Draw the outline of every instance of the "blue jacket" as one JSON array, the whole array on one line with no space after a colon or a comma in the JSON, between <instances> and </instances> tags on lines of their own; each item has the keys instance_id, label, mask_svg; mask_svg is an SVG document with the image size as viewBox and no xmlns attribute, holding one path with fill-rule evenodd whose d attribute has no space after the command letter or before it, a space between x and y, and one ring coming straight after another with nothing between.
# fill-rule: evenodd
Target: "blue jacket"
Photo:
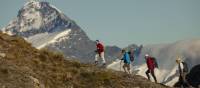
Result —
<instances>
[{"instance_id":1,"label":"blue jacket","mask_svg":"<svg viewBox=\"0 0 200 88\"><path fill-rule=\"evenodd\" d=\"M131 63L129 55L126 51L125 54L123 56L122 60L124 60L124 63L130 64Z\"/></svg>"}]
</instances>

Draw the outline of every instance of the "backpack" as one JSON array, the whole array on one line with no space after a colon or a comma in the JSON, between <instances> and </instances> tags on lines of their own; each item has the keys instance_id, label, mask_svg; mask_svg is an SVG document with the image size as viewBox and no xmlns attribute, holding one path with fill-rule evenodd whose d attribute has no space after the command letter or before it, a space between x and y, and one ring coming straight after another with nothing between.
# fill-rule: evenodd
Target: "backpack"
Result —
<instances>
[{"instance_id":1,"label":"backpack","mask_svg":"<svg viewBox=\"0 0 200 88\"><path fill-rule=\"evenodd\" d=\"M130 58L128 52L127 52L122 56L124 57L120 60L124 60L124 64L125 63L129 64L130 62Z\"/></svg>"},{"instance_id":2,"label":"backpack","mask_svg":"<svg viewBox=\"0 0 200 88\"><path fill-rule=\"evenodd\" d=\"M186 62L182 62L183 66L183 72L188 72L189 70L188 66Z\"/></svg>"},{"instance_id":3,"label":"backpack","mask_svg":"<svg viewBox=\"0 0 200 88\"><path fill-rule=\"evenodd\" d=\"M128 53L130 58L130 61L133 62L134 60L134 54L129 51Z\"/></svg>"},{"instance_id":4,"label":"backpack","mask_svg":"<svg viewBox=\"0 0 200 88\"><path fill-rule=\"evenodd\" d=\"M159 68L158 65L157 61L155 57L152 57L153 60L156 68Z\"/></svg>"}]
</instances>

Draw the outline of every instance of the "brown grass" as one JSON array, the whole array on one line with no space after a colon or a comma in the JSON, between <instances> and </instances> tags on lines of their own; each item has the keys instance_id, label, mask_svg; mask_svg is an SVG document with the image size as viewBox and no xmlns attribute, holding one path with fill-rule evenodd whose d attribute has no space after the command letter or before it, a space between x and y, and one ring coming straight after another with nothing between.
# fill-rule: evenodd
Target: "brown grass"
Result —
<instances>
[{"instance_id":1,"label":"brown grass","mask_svg":"<svg viewBox=\"0 0 200 88\"><path fill-rule=\"evenodd\" d=\"M132 77L129 80L124 73L99 68L89 64L82 64L76 61L70 61L66 60L62 54L63 53L57 52L51 52L47 49L38 50L32 47L31 45L21 38L16 36L12 37L5 34L0 33L0 52L6 54L6 58L0 58L0 88L4 87L7 88L132 88L136 87L145 88L151 87L158 88L162 88L163 86L156 84L150 82L144 79L143 82L132 80L132 78L141 79L143 78L139 76ZM39 84L37 82L38 80ZM149 86L144 86L147 85Z\"/></svg>"}]
</instances>

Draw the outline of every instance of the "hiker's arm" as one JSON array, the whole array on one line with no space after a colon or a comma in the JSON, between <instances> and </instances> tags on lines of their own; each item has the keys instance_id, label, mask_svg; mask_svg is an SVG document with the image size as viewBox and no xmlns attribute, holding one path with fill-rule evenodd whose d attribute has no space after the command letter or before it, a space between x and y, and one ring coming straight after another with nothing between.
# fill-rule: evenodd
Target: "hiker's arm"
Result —
<instances>
[{"instance_id":1,"label":"hiker's arm","mask_svg":"<svg viewBox=\"0 0 200 88\"><path fill-rule=\"evenodd\" d=\"M121 67L122 61L121 59L120 63L120 67Z\"/></svg>"},{"instance_id":2,"label":"hiker's arm","mask_svg":"<svg viewBox=\"0 0 200 88\"><path fill-rule=\"evenodd\" d=\"M123 55L121 60L125 60L126 57Z\"/></svg>"},{"instance_id":3,"label":"hiker's arm","mask_svg":"<svg viewBox=\"0 0 200 88\"><path fill-rule=\"evenodd\" d=\"M180 67L181 65L181 74L183 74L184 70L184 66L181 62Z\"/></svg>"},{"instance_id":4,"label":"hiker's arm","mask_svg":"<svg viewBox=\"0 0 200 88\"><path fill-rule=\"evenodd\" d=\"M123 57L119 60L124 60L124 57Z\"/></svg>"},{"instance_id":5,"label":"hiker's arm","mask_svg":"<svg viewBox=\"0 0 200 88\"><path fill-rule=\"evenodd\" d=\"M96 53L99 51L95 50L93 51Z\"/></svg>"}]
</instances>

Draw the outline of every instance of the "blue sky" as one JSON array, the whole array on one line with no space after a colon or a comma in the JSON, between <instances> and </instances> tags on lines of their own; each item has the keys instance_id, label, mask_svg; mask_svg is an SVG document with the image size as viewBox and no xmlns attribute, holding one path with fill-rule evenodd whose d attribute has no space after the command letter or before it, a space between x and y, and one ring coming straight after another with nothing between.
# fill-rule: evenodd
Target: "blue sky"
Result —
<instances>
[{"instance_id":1,"label":"blue sky","mask_svg":"<svg viewBox=\"0 0 200 88\"><path fill-rule=\"evenodd\" d=\"M77 24L87 33L90 38L94 40L98 39L102 41L107 45L117 45L121 47L124 47L132 43L137 44L145 44L170 43L179 40L198 38L200 38L200 0L44 0L49 2L64 12L67 16L76 21ZM4 26L12 19L16 16L18 11L24 4L27 0L1 0L0 7L0 29Z\"/></svg>"}]
</instances>

